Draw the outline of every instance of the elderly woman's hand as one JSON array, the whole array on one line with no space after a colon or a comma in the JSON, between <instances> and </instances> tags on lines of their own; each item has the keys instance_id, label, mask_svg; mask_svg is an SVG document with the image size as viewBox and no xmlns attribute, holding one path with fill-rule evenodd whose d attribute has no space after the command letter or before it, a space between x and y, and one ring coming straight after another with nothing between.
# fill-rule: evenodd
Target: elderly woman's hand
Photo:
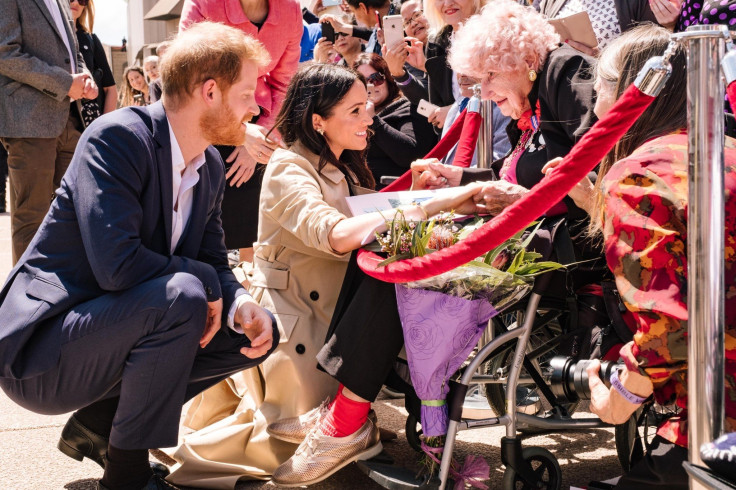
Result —
<instances>
[{"instance_id":1,"label":"elderly woman's hand","mask_svg":"<svg viewBox=\"0 0 736 490\"><path fill-rule=\"evenodd\" d=\"M431 159L422 159L414 161L411 165L412 177L412 190L430 189L434 189L459 186L462 176L462 168L442 164L435 158Z\"/></svg>"},{"instance_id":2,"label":"elderly woman's hand","mask_svg":"<svg viewBox=\"0 0 736 490\"><path fill-rule=\"evenodd\" d=\"M480 209L491 215L496 215L503 211L506 207L520 199L530 191L521 185L513 184L504 180L497 180L499 181L483 182L480 191L473 197Z\"/></svg>"},{"instance_id":3,"label":"elderly woman's hand","mask_svg":"<svg viewBox=\"0 0 736 490\"><path fill-rule=\"evenodd\" d=\"M382 47L382 54L391 74L395 78L401 77L405 74L404 65L408 55L407 45L404 43L400 43L389 49L385 43Z\"/></svg>"},{"instance_id":4,"label":"elderly woman's hand","mask_svg":"<svg viewBox=\"0 0 736 490\"><path fill-rule=\"evenodd\" d=\"M684 0L649 0L649 4L653 12L658 23L662 26L670 30L673 30L679 17L683 1Z\"/></svg>"},{"instance_id":5,"label":"elderly woman's hand","mask_svg":"<svg viewBox=\"0 0 736 490\"><path fill-rule=\"evenodd\" d=\"M599 375L601 365L598 360L593 360L586 369L588 376L591 394L590 407L591 411L600 417L603 422L619 425L627 421L640 405L631 402L615 389L606 387ZM653 386L650 379L634 371L624 369L619 372L619 380L626 390L640 397L648 397L653 391Z\"/></svg>"},{"instance_id":6,"label":"elderly woman's hand","mask_svg":"<svg viewBox=\"0 0 736 490\"><path fill-rule=\"evenodd\" d=\"M568 194L573 200L577 206L585 211L590 215L595 205L595 186L587 176L577 184ZM555 158L547 163L541 170L543 174L550 175L562 161L562 158Z\"/></svg>"}]
</instances>

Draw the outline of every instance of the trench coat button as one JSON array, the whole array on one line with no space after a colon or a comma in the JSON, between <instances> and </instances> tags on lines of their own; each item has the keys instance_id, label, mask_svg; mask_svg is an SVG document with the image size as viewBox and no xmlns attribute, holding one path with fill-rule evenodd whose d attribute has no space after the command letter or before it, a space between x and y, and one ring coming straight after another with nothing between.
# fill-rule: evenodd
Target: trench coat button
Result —
<instances>
[{"instance_id":1,"label":"trench coat button","mask_svg":"<svg viewBox=\"0 0 736 490\"><path fill-rule=\"evenodd\" d=\"M66 58L68 59L66 59L63 61L67 64L70 64L70 59Z\"/></svg>"},{"instance_id":2,"label":"trench coat button","mask_svg":"<svg viewBox=\"0 0 736 490\"><path fill-rule=\"evenodd\" d=\"M213 291L211 287L210 286L206 286L205 289L205 293L209 296L211 296L213 293Z\"/></svg>"},{"instance_id":3,"label":"trench coat button","mask_svg":"<svg viewBox=\"0 0 736 490\"><path fill-rule=\"evenodd\" d=\"M302 344L297 344L295 348L296 352L301 355L305 353L306 349L304 345Z\"/></svg>"},{"instance_id":4,"label":"trench coat button","mask_svg":"<svg viewBox=\"0 0 736 490\"><path fill-rule=\"evenodd\" d=\"M310 299L314 301L317 301L319 298L319 293L316 291L311 291L309 295Z\"/></svg>"}]
</instances>

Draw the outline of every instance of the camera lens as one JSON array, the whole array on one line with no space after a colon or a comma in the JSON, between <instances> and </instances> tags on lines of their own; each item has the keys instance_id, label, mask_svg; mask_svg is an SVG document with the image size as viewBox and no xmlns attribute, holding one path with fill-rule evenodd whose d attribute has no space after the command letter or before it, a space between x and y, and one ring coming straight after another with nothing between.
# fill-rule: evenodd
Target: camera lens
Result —
<instances>
[{"instance_id":1,"label":"camera lens","mask_svg":"<svg viewBox=\"0 0 736 490\"><path fill-rule=\"evenodd\" d=\"M552 391L557 398L558 402L575 402L582 399L590 399L590 390L588 380L587 368L593 360L575 360L574 358L562 356L556 356L550 360L550 366L552 370L552 376L550 381ZM610 378L614 370L618 370L623 364L610 361L602 361L599 376L606 386L610 387Z\"/></svg>"}]
</instances>

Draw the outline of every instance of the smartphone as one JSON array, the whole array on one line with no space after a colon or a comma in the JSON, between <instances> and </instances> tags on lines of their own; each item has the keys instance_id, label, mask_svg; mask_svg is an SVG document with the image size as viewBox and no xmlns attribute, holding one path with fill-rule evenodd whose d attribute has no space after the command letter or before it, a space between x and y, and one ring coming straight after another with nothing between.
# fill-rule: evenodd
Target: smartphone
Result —
<instances>
[{"instance_id":1,"label":"smartphone","mask_svg":"<svg viewBox=\"0 0 736 490\"><path fill-rule=\"evenodd\" d=\"M327 22L323 22L321 26L322 30L322 37L326 38L327 41L332 42L334 43L335 39L335 32L333 27L331 23Z\"/></svg>"},{"instance_id":2,"label":"smartphone","mask_svg":"<svg viewBox=\"0 0 736 490\"><path fill-rule=\"evenodd\" d=\"M375 12L374 10L376 21L377 27L381 29L383 28L379 12L376 10Z\"/></svg>"},{"instance_id":3,"label":"smartphone","mask_svg":"<svg viewBox=\"0 0 736 490\"><path fill-rule=\"evenodd\" d=\"M384 43L388 48L392 48L398 44L404 42L403 19L401 15L392 15L383 17L383 23Z\"/></svg>"},{"instance_id":4,"label":"smartphone","mask_svg":"<svg viewBox=\"0 0 736 490\"><path fill-rule=\"evenodd\" d=\"M338 6L343 4L343 0L322 0L322 5L325 7Z\"/></svg>"},{"instance_id":5,"label":"smartphone","mask_svg":"<svg viewBox=\"0 0 736 490\"><path fill-rule=\"evenodd\" d=\"M425 117L429 117L438 107L424 99L421 99L417 107L417 112Z\"/></svg>"}]
</instances>

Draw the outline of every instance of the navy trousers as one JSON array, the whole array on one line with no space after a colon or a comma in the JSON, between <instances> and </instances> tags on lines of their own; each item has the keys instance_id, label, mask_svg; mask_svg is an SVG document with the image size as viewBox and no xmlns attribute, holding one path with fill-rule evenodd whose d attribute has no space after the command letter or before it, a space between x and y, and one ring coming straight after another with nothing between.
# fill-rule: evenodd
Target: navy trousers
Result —
<instances>
[{"instance_id":1,"label":"navy trousers","mask_svg":"<svg viewBox=\"0 0 736 490\"><path fill-rule=\"evenodd\" d=\"M75 307L70 311L49 321L44 331L61 328L63 345L58 366L34 378L18 380L0 377L0 386L12 400L27 409L38 413L59 414L85 407L96 401L116 397L120 399L113 421L110 443L120 449L147 449L176 445L182 405L198 393L237 372L260 364L278 345L278 331L273 321L273 347L267 354L257 359L249 359L238 351L243 347L250 346L248 338L222 328L205 348L199 348L199 342L205 325L207 310L206 296L201 282L191 274L179 273L149 281L125 291L110 293Z\"/></svg>"}]
</instances>

